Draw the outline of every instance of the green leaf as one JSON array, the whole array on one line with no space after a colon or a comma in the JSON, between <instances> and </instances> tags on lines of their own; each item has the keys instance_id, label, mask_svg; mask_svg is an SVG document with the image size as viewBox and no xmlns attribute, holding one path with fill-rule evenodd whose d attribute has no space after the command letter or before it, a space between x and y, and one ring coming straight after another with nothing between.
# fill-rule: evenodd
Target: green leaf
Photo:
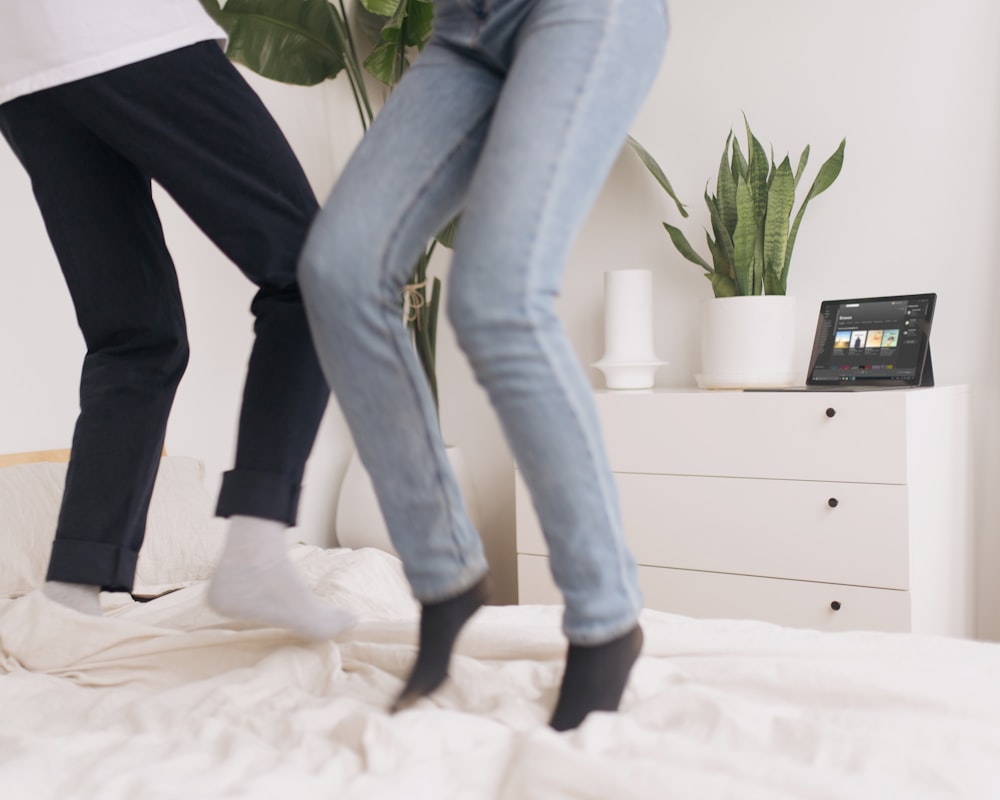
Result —
<instances>
[{"instance_id":1,"label":"green leaf","mask_svg":"<svg viewBox=\"0 0 1000 800\"><path fill-rule=\"evenodd\" d=\"M808 162L810 151L810 147L808 144L801 154L798 166L796 170L794 181L794 187L797 189L800 179Z\"/></svg>"},{"instance_id":2,"label":"green leaf","mask_svg":"<svg viewBox=\"0 0 1000 800\"><path fill-rule=\"evenodd\" d=\"M846 145L846 137L834 153L821 167L812 185L796 215L789 234L781 277L782 285L786 285L788 272L793 249L801 222L807 206L810 200L824 191L834 182L839 175L842 168Z\"/></svg>"},{"instance_id":3,"label":"green leaf","mask_svg":"<svg viewBox=\"0 0 1000 800\"><path fill-rule=\"evenodd\" d=\"M718 273L713 273L706 275L712 284L713 290L716 297L731 297L739 295L739 291L737 286L733 279Z\"/></svg>"},{"instance_id":4,"label":"green leaf","mask_svg":"<svg viewBox=\"0 0 1000 800\"><path fill-rule=\"evenodd\" d=\"M767 196L767 179L769 166L766 154L761 144L752 133L747 122L745 120L749 154L747 182L754 202L754 217L759 226L762 222L766 214Z\"/></svg>"},{"instance_id":5,"label":"green leaf","mask_svg":"<svg viewBox=\"0 0 1000 800\"><path fill-rule=\"evenodd\" d=\"M733 269L733 245L731 235L724 225L722 219L718 199L710 196L706 190L704 197L706 204L709 209L712 227L716 242L710 242L710 248L713 252L713 259L715 266L715 270L727 275L731 274Z\"/></svg>"},{"instance_id":6,"label":"green leaf","mask_svg":"<svg viewBox=\"0 0 1000 800\"><path fill-rule=\"evenodd\" d=\"M740 178L737 182L737 199L738 219L733 238L734 250L733 264L735 281L740 295L752 294L754 285L753 274L753 265L756 247L757 229L755 218L754 202L748 182Z\"/></svg>"},{"instance_id":7,"label":"green leaf","mask_svg":"<svg viewBox=\"0 0 1000 800\"><path fill-rule=\"evenodd\" d=\"M642 162L673 201L682 217L688 217L686 206L679 201L668 179L660 166L649 152L636 140L632 136L628 136L627 143L637 155Z\"/></svg>"},{"instance_id":8,"label":"green leaf","mask_svg":"<svg viewBox=\"0 0 1000 800\"><path fill-rule=\"evenodd\" d=\"M268 78L281 82L300 85L314 85L337 75L345 67L345 46L338 33L333 15L339 19L339 12L325 0L301 0L295 3L284 0L229 0L223 9L213 0L202 0L203 6L227 33L229 38L226 53L229 58Z\"/></svg>"},{"instance_id":9,"label":"green leaf","mask_svg":"<svg viewBox=\"0 0 1000 800\"><path fill-rule=\"evenodd\" d=\"M781 280L789 232L789 222L794 201L794 178L788 156L774 172L774 176L769 192L766 217L763 232L763 286L765 294L785 294L785 288Z\"/></svg>"},{"instance_id":10,"label":"green leaf","mask_svg":"<svg viewBox=\"0 0 1000 800\"><path fill-rule=\"evenodd\" d=\"M437 324L439 317L439 306L441 294L441 282L439 278L434 277L431 284L427 318L428 328L428 336L430 343L432 354L436 352L436 346ZM433 368L437 364L432 364Z\"/></svg>"},{"instance_id":11,"label":"green leaf","mask_svg":"<svg viewBox=\"0 0 1000 800\"><path fill-rule=\"evenodd\" d=\"M842 168L846 145L846 137L831 156L821 167L807 195L807 199L811 199L817 196L830 187L839 175Z\"/></svg>"},{"instance_id":12,"label":"green leaf","mask_svg":"<svg viewBox=\"0 0 1000 800\"><path fill-rule=\"evenodd\" d=\"M387 42L383 42L375 47L363 63L365 70L375 78L389 86L393 86L397 79L396 71L399 48L395 45Z\"/></svg>"},{"instance_id":13,"label":"green leaf","mask_svg":"<svg viewBox=\"0 0 1000 800\"><path fill-rule=\"evenodd\" d=\"M718 208L721 220L731 240L737 221L736 198L736 180L729 162L729 151L732 138L732 131L729 132L720 162L717 180L717 188Z\"/></svg>"},{"instance_id":14,"label":"green leaf","mask_svg":"<svg viewBox=\"0 0 1000 800\"><path fill-rule=\"evenodd\" d=\"M433 31L434 7L432 0L409 0L407 35L407 46L422 49L429 39Z\"/></svg>"},{"instance_id":15,"label":"green leaf","mask_svg":"<svg viewBox=\"0 0 1000 800\"><path fill-rule=\"evenodd\" d=\"M715 266L715 271L724 274L730 274L731 268L727 268L725 264L725 256L721 249L709 233L705 230L705 238Z\"/></svg>"},{"instance_id":16,"label":"green leaf","mask_svg":"<svg viewBox=\"0 0 1000 800\"><path fill-rule=\"evenodd\" d=\"M454 243L461 215L457 215L434 237L441 245L450 249L454 247Z\"/></svg>"},{"instance_id":17,"label":"green leaf","mask_svg":"<svg viewBox=\"0 0 1000 800\"><path fill-rule=\"evenodd\" d=\"M382 41L365 61L365 68L376 78L391 87L396 84L410 64L405 54L408 47L422 48L431 37L433 18L433 4L424 0L362 0L368 10L390 17L379 32Z\"/></svg>"},{"instance_id":18,"label":"green leaf","mask_svg":"<svg viewBox=\"0 0 1000 800\"><path fill-rule=\"evenodd\" d=\"M744 180L748 180L748 165L743 155L737 138L733 137L732 175L737 179L741 178Z\"/></svg>"},{"instance_id":19,"label":"green leaf","mask_svg":"<svg viewBox=\"0 0 1000 800\"><path fill-rule=\"evenodd\" d=\"M403 4L403 0L360 0L362 6L368 11L381 17L390 18L396 14L399 7Z\"/></svg>"},{"instance_id":20,"label":"green leaf","mask_svg":"<svg viewBox=\"0 0 1000 800\"><path fill-rule=\"evenodd\" d=\"M700 266L708 272L713 272L713 268L695 251L688 241L683 233L677 228L664 222L663 225L667 231L675 247L684 258Z\"/></svg>"}]
</instances>

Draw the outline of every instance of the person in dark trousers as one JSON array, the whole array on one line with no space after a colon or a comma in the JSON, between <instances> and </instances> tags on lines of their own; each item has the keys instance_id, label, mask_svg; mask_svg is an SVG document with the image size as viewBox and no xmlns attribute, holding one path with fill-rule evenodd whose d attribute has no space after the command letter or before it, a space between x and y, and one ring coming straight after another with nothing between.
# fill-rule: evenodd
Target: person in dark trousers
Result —
<instances>
[{"instance_id":1,"label":"person in dark trousers","mask_svg":"<svg viewBox=\"0 0 1000 800\"><path fill-rule=\"evenodd\" d=\"M252 622L285 627L310 638L330 638L353 624L353 616L314 597L288 557L284 531L295 523L302 475L330 394L311 341L295 271L297 256L318 206L302 169L273 118L219 47L225 36L195 0L106 0L97 4L58 0L9 0L0 29L0 130L31 178L32 189L68 287L87 348L80 385L80 409L44 593L53 600L85 613L100 614L99 591L131 591L172 400L189 358L185 321L176 275L151 194L151 182L157 182L259 289L252 303L255 337L244 388L234 469L224 474L216 514L230 519L226 543L209 588L208 601L221 614Z\"/></svg>"}]
</instances>

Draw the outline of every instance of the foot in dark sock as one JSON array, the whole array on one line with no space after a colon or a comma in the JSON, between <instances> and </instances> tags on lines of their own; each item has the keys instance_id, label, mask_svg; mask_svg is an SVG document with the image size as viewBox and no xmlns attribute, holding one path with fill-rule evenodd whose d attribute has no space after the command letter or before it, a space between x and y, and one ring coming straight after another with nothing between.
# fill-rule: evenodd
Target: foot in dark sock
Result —
<instances>
[{"instance_id":1,"label":"foot in dark sock","mask_svg":"<svg viewBox=\"0 0 1000 800\"><path fill-rule=\"evenodd\" d=\"M570 645L556 709L549 724L555 731L565 731L577 727L591 711L616 711L632 668L642 648L643 636L641 628L637 625L626 634L609 642L593 646Z\"/></svg>"},{"instance_id":2,"label":"foot in dark sock","mask_svg":"<svg viewBox=\"0 0 1000 800\"><path fill-rule=\"evenodd\" d=\"M486 601L490 590L488 577L484 577L480 582L457 596L442 601L422 605L418 655L404 688L390 708L393 713L409 707L438 688L448 676L448 668L453 647L461 628Z\"/></svg>"}]
</instances>

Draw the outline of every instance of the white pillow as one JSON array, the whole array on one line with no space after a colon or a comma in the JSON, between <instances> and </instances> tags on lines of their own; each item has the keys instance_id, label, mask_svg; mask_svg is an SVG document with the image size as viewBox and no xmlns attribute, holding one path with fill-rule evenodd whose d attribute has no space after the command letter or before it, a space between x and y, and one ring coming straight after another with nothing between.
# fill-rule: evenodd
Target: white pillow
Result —
<instances>
[{"instance_id":1,"label":"white pillow","mask_svg":"<svg viewBox=\"0 0 1000 800\"><path fill-rule=\"evenodd\" d=\"M198 459L176 456L162 457L150 505L145 540L139 556L133 595L155 596L207 579L214 567L223 543L224 524L213 517L213 504L204 484L204 465ZM0 469L0 597L18 597L44 583L68 465L56 463L36 463Z\"/></svg>"}]
</instances>

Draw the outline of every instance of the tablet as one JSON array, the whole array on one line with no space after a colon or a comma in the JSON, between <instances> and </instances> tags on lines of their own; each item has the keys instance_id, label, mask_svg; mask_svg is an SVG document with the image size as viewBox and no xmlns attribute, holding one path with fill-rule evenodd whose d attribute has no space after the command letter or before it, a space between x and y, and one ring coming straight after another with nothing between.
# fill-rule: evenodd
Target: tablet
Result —
<instances>
[{"instance_id":1,"label":"tablet","mask_svg":"<svg viewBox=\"0 0 1000 800\"><path fill-rule=\"evenodd\" d=\"M927 386L934 385L929 353L929 339L937 294L926 293L881 297L823 301L821 305L806 382L808 387L828 387L841 386L845 388Z\"/></svg>"}]
</instances>

